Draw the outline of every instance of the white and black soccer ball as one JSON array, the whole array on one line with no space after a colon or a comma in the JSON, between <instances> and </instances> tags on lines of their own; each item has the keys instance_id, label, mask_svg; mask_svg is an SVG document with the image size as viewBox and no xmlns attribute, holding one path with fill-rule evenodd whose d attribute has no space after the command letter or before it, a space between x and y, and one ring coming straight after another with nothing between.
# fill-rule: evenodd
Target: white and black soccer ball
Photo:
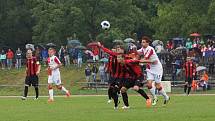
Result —
<instances>
[{"instance_id":1,"label":"white and black soccer ball","mask_svg":"<svg viewBox=\"0 0 215 121\"><path fill-rule=\"evenodd\" d=\"M106 30L110 28L110 24L109 21L102 21L101 24L102 29Z\"/></svg>"}]
</instances>

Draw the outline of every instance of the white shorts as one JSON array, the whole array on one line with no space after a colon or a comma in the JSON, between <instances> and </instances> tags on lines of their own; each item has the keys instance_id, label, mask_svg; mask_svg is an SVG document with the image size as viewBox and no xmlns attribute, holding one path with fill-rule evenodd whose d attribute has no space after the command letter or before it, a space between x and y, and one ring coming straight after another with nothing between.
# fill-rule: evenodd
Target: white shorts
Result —
<instances>
[{"instance_id":1,"label":"white shorts","mask_svg":"<svg viewBox=\"0 0 215 121\"><path fill-rule=\"evenodd\" d=\"M93 58L94 62L95 61L99 60L99 56L98 55L94 55Z\"/></svg>"},{"instance_id":2,"label":"white shorts","mask_svg":"<svg viewBox=\"0 0 215 121\"><path fill-rule=\"evenodd\" d=\"M48 84L52 84L59 85L61 84L61 78L60 73L52 73L52 75L49 75L48 78Z\"/></svg>"},{"instance_id":3,"label":"white shorts","mask_svg":"<svg viewBox=\"0 0 215 121\"><path fill-rule=\"evenodd\" d=\"M156 82L154 83L161 83L162 78L162 74L155 74L148 72L147 73L147 80L151 80Z\"/></svg>"}]
</instances>

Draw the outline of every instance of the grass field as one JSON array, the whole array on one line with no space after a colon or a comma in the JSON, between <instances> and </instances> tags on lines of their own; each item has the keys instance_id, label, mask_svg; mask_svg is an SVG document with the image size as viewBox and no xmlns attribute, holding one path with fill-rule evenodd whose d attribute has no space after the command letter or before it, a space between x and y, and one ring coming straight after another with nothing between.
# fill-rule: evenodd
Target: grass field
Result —
<instances>
[{"instance_id":1,"label":"grass field","mask_svg":"<svg viewBox=\"0 0 215 121\"><path fill-rule=\"evenodd\" d=\"M160 96L158 105L150 108L146 108L144 100L139 96L129 96L129 100L131 108L127 110L120 109L116 110L113 109L113 104L106 104L107 98L106 96L74 96L70 98L55 97L55 102L51 103L52 104L47 103L47 98L43 97L38 100L33 100L33 98L29 98L25 101L20 100L20 98L14 97L15 98L4 97L0 98L0 121L215 121L215 96L171 96L171 100L167 106L162 105L163 100ZM120 106L122 106L122 102L121 100Z\"/></svg>"}]
</instances>

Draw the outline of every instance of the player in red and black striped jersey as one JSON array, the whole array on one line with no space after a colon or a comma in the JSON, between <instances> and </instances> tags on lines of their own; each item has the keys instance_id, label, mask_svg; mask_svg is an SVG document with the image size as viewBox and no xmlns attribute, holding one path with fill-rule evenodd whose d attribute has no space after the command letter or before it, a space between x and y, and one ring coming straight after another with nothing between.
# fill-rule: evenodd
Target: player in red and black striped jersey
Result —
<instances>
[{"instance_id":1,"label":"player in red and black striped jersey","mask_svg":"<svg viewBox=\"0 0 215 121\"><path fill-rule=\"evenodd\" d=\"M183 66L185 71L185 80L184 93L187 93L188 96L191 90L191 88L192 82L196 73L196 65L189 56L188 58L187 56L187 61L185 62ZM188 88L188 92L187 90Z\"/></svg>"},{"instance_id":2,"label":"player in red and black striped jersey","mask_svg":"<svg viewBox=\"0 0 215 121\"><path fill-rule=\"evenodd\" d=\"M40 72L40 66L39 61L37 61L36 57L33 57L32 52L31 50L27 50L26 57L27 58L26 65L26 74L25 83L24 94L22 98L22 100L25 100L27 97L28 91L28 87L32 85L33 87L34 85L36 95L35 99L38 99L39 93L39 87L38 89L39 84L38 75Z\"/></svg>"},{"instance_id":3,"label":"player in red and black striped jersey","mask_svg":"<svg viewBox=\"0 0 215 121\"><path fill-rule=\"evenodd\" d=\"M138 65L136 66L134 64L130 63L129 62L125 64L124 61L125 56L123 48L122 49L119 45L116 49L116 52L111 51L108 49L101 46L100 46L104 51L105 52L111 55L111 58L109 58L114 60L110 60L111 64L109 62L109 66L112 65L110 69L113 73L112 72L112 77L114 77L114 80L112 80L111 84L114 88L116 84L119 88L121 91L122 96L125 106L123 106L124 109L129 108L128 98L127 93L127 89L134 87L135 91L136 91L142 95L142 96L148 100L149 98L145 92L141 89L138 87L140 87L140 83L136 83L140 81L139 79L142 75L142 73L139 63L137 63ZM111 93L111 89L115 89L110 87L108 91L110 95ZM152 104L150 102L152 101L148 101L148 105ZM115 107L117 106L116 101L114 101L115 103ZM116 94L114 93L112 92L112 94ZM137 66L139 67L138 69Z\"/></svg>"}]
</instances>

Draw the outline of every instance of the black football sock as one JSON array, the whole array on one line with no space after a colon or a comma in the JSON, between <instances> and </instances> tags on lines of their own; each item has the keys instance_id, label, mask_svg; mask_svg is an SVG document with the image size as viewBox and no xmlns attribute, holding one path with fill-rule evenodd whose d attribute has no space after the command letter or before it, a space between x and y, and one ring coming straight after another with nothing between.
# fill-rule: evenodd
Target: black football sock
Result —
<instances>
[{"instance_id":1,"label":"black football sock","mask_svg":"<svg viewBox=\"0 0 215 121\"><path fill-rule=\"evenodd\" d=\"M142 97L144 97L146 100L149 99L148 95L146 94L144 90L140 89L137 91Z\"/></svg>"},{"instance_id":2,"label":"black football sock","mask_svg":"<svg viewBox=\"0 0 215 121\"><path fill-rule=\"evenodd\" d=\"M25 86L24 93L24 97L27 97L28 91L28 86Z\"/></svg>"},{"instance_id":3,"label":"black football sock","mask_svg":"<svg viewBox=\"0 0 215 121\"><path fill-rule=\"evenodd\" d=\"M118 107L118 99L117 90L115 89L113 89L111 96L112 94L111 98L112 97L114 101L115 107Z\"/></svg>"},{"instance_id":4,"label":"black football sock","mask_svg":"<svg viewBox=\"0 0 215 121\"><path fill-rule=\"evenodd\" d=\"M108 97L110 101L111 99L111 97L112 89L111 86L108 90Z\"/></svg>"},{"instance_id":5,"label":"black football sock","mask_svg":"<svg viewBox=\"0 0 215 121\"><path fill-rule=\"evenodd\" d=\"M189 86L188 89L188 93L187 94L189 95L191 90L191 86Z\"/></svg>"},{"instance_id":6,"label":"black football sock","mask_svg":"<svg viewBox=\"0 0 215 121\"><path fill-rule=\"evenodd\" d=\"M184 93L188 92L187 91L187 85L185 85L184 88Z\"/></svg>"},{"instance_id":7,"label":"black football sock","mask_svg":"<svg viewBox=\"0 0 215 121\"><path fill-rule=\"evenodd\" d=\"M39 88L37 87L35 87L36 98L38 98L39 94Z\"/></svg>"},{"instance_id":8,"label":"black football sock","mask_svg":"<svg viewBox=\"0 0 215 121\"><path fill-rule=\"evenodd\" d=\"M123 100L124 104L124 105L128 107L129 106L128 101L128 96L126 91L125 93L121 93L122 95Z\"/></svg>"}]
</instances>

